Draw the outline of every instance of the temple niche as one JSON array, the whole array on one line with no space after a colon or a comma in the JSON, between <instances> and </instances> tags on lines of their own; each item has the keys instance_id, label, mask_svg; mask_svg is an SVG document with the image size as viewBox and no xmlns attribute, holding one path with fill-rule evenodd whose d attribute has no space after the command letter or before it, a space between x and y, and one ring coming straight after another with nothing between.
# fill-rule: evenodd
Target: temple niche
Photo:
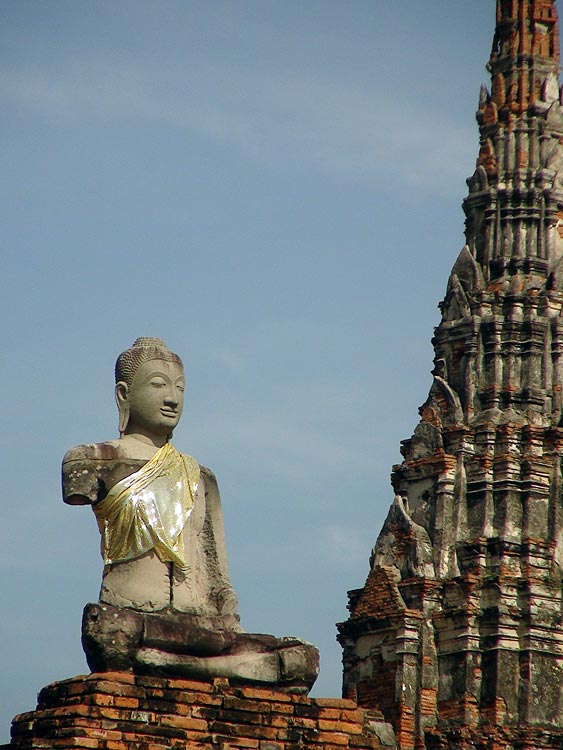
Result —
<instances>
[{"instance_id":1,"label":"temple niche","mask_svg":"<svg viewBox=\"0 0 563 750\"><path fill-rule=\"evenodd\" d=\"M559 24L553 0L499 0L490 62L491 88L481 87L477 116L481 139L475 172L468 180L469 193L464 202L466 243L454 265L441 306L442 319L434 334L434 381L412 437L402 443L403 462L393 468L392 481L395 498L371 556L371 569L364 588L349 592L350 618L338 626L344 664L343 691L362 706L380 710L396 731L399 748L559 748L563 746L562 499L563 282L561 252L563 117L559 84ZM389 689L381 688L382 674Z\"/></svg>"}]
</instances>

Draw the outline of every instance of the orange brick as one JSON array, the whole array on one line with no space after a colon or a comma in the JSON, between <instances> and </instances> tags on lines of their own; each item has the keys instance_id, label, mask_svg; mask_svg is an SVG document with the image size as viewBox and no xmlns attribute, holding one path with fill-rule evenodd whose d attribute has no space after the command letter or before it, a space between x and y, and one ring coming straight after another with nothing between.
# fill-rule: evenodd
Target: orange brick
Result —
<instances>
[{"instance_id":1,"label":"orange brick","mask_svg":"<svg viewBox=\"0 0 563 750\"><path fill-rule=\"evenodd\" d=\"M278 734L281 730L266 726L238 724L217 721L212 723L212 731L220 735L231 737L241 738L262 739L277 740Z\"/></svg>"},{"instance_id":2,"label":"orange brick","mask_svg":"<svg viewBox=\"0 0 563 750\"><path fill-rule=\"evenodd\" d=\"M294 712L294 705L290 704L278 702L271 702L271 708L272 712L288 715L292 715Z\"/></svg>"},{"instance_id":3,"label":"orange brick","mask_svg":"<svg viewBox=\"0 0 563 750\"><path fill-rule=\"evenodd\" d=\"M344 710L340 712L340 716L341 720L349 722L355 722L362 723L365 721L366 717L365 711L361 709L357 709L353 710Z\"/></svg>"},{"instance_id":4,"label":"orange brick","mask_svg":"<svg viewBox=\"0 0 563 750\"><path fill-rule=\"evenodd\" d=\"M122 732L115 730L107 730L101 729L94 727L87 727L87 736L93 737L98 739L121 740L123 735Z\"/></svg>"},{"instance_id":5,"label":"orange brick","mask_svg":"<svg viewBox=\"0 0 563 750\"><path fill-rule=\"evenodd\" d=\"M99 709L100 716L106 719L118 720L121 719L122 715L121 711L114 708L104 707Z\"/></svg>"},{"instance_id":6,"label":"orange brick","mask_svg":"<svg viewBox=\"0 0 563 750\"><path fill-rule=\"evenodd\" d=\"M126 697L143 697L146 691L141 687L125 683L104 680L100 680L95 684L96 692L105 693L117 696Z\"/></svg>"},{"instance_id":7,"label":"orange brick","mask_svg":"<svg viewBox=\"0 0 563 750\"><path fill-rule=\"evenodd\" d=\"M262 724L263 715L259 713L233 710L228 710L224 708L221 708L214 713L214 718L223 723L234 723L242 725L253 725ZM266 723L268 714L266 716Z\"/></svg>"},{"instance_id":8,"label":"orange brick","mask_svg":"<svg viewBox=\"0 0 563 750\"><path fill-rule=\"evenodd\" d=\"M119 683L130 684L136 684L136 678L133 674L128 672L114 671L108 671L110 672L98 673L99 674L94 673L88 676L88 679L102 679L106 681L114 681Z\"/></svg>"},{"instance_id":9,"label":"orange brick","mask_svg":"<svg viewBox=\"0 0 563 750\"><path fill-rule=\"evenodd\" d=\"M106 743L107 750L129 750L129 746L128 743L121 741L115 741L111 740Z\"/></svg>"},{"instance_id":10,"label":"orange brick","mask_svg":"<svg viewBox=\"0 0 563 750\"><path fill-rule=\"evenodd\" d=\"M293 697L286 694L280 691L275 691L261 688L243 687L240 691L244 697L251 698L255 698L259 700L268 700L285 703L290 703Z\"/></svg>"},{"instance_id":11,"label":"orange brick","mask_svg":"<svg viewBox=\"0 0 563 750\"><path fill-rule=\"evenodd\" d=\"M261 746L259 740L247 738L236 738L233 744L235 744L237 747L248 748L252 750Z\"/></svg>"},{"instance_id":12,"label":"orange brick","mask_svg":"<svg viewBox=\"0 0 563 750\"><path fill-rule=\"evenodd\" d=\"M169 688L171 689L185 691L192 691L196 693L213 693L213 686L209 683L190 680L178 679L168 679Z\"/></svg>"},{"instance_id":13,"label":"orange brick","mask_svg":"<svg viewBox=\"0 0 563 750\"><path fill-rule=\"evenodd\" d=\"M115 706L125 708L138 708L139 704L139 700L137 698L123 697L115 697Z\"/></svg>"},{"instance_id":14,"label":"orange brick","mask_svg":"<svg viewBox=\"0 0 563 750\"><path fill-rule=\"evenodd\" d=\"M185 690L178 690L174 692L174 699L176 702L185 704L200 703L202 702L202 698L209 698L209 695L207 694L196 693L191 691Z\"/></svg>"},{"instance_id":15,"label":"orange brick","mask_svg":"<svg viewBox=\"0 0 563 750\"><path fill-rule=\"evenodd\" d=\"M358 735L362 734L363 730L363 726L357 723L339 721L339 730L349 735Z\"/></svg>"},{"instance_id":16,"label":"orange brick","mask_svg":"<svg viewBox=\"0 0 563 750\"><path fill-rule=\"evenodd\" d=\"M338 708L342 710L347 709L354 709L358 708L357 704L353 701L348 699L326 698L316 698L312 699L312 703L317 705L320 707L327 707Z\"/></svg>"},{"instance_id":17,"label":"orange brick","mask_svg":"<svg viewBox=\"0 0 563 750\"><path fill-rule=\"evenodd\" d=\"M175 697L176 701L181 704L189 705L193 704L217 706L222 704L223 700L221 696L200 693L200 694L184 691L179 691Z\"/></svg>"},{"instance_id":18,"label":"orange brick","mask_svg":"<svg viewBox=\"0 0 563 750\"><path fill-rule=\"evenodd\" d=\"M147 742L167 742L166 747L171 749L180 750L211 750L212 746L211 741L211 735L207 733L198 733L190 733L189 738L185 736L183 737L179 736L163 738L161 735L149 736L143 738L144 745L140 746L136 745L132 747L136 750L141 746L143 750L147 750L146 745ZM218 747L213 746L213 750L219 750Z\"/></svg>"},{"instance_id":19,"label":"orange brick","mask_svg":"<svg viewBox=\"0 0 563 750\"><path fill-rule=\"evenodd\" d=\"M292 694L290 698L290 699L293 704L311 704L314 702L308 696L302 695L298 695Z\"/></svg>"},{"instance_id":20,"label":"orange brick","mask_svg":"<svg viewBox=\"0 0 563 750\"><path fill-rule=\"evenodd\" d=\"M337 720L340 716L341 711L336 708L321 708L318 712L318 717L327 720Z\"/></svg>"},{"instance_id":21,"label":"orange brick","mask_svg":"<svg viewBox=\"0 0 563 750\"><path fill-rule=\"evenodd\" d=\"M287 717L283 716L273 715L268 719L267 724L273 727L278 728L286 728L288 725L288 721Z\"/></svg>"},{"instance_id":22,"label":"orange brick","mask_svg":"<svg viewBox=\"0 0 563 750\"><path fill-rule=\"evenodd\" d=\"M158 745L158 735L150 734L145 734L142 730L139 732L123 732L123 741L130 745L132 743L138 744L144 742L154 742L156 737ZM166 742L171 742L170 738L166 737Z\"/></svg>"},{"instance_id":23,"label":"orange brick","mask_svg":"<svg viewBox=\"0 0 563 750\"><path fill-rule=\"evenodd\" d=\"M315 730L317 727L317 722L314 718L301 717L297 717L292 720L292 725L297 728L312 730Z\"/></svg>"},{"instance_id":24,"label":"orange brick","mask_svg":"<svg viewBox=\"0 0 563 750\"><path fill-rule=\"evenodd\" d=\"M319 719L318 724L318 729L325 731L340 731L340 722L331 720Z\"/></svg>"},{"instance_id":25,"label":"orange brick","mask_svg":"<svg viewBox=\"0 0 563 750\"><path fill-rule=\"evenodd\" d=\"M89 700L92 705L101 706L110 706L114 705L114 697L111 695L96 693L92 694L94 695L89 696Z\"/></svg>"},{"instance_id":26,"label":"orange brick","mask_svg":"<svg viewBox=\"0 0 563 750\"><path fill-rule=\"evenodd\" d=\"M44 712L49 716L57 717L60 716L65 717L69 716L82 717L95 716L95 709L93 710L91 706L79 704L71 707L65 706L55 709L50 709Z\"/></svg>"},{"instance_id":27,"label":"orange brick","mask_svg":"<svg viewBox=\"0 0 563 750\"><path fill-rule=\"evenodd\" d=\"M99 740L95 738L85 737L76 737L74 740L75 744L74 746L78 748L97 748L99 745Z\"/></svg>"},{"instance_id":28,"label":"orange brick","mask_svg":"<svg viewBox=\"0 0 563 750\"><path fill-rule=\"evenodd\" d=\"M192 711L197 709L197 707L186 704L177 703L175 706L174 713L183 716L187 716L192 715Z\"/></svg>"},{"instance_id":29,"label":"orange brick","mask_svg":"<svg viewBox=\"0 0 563 750\"><path fill-rule=\"evenodd\" d=\"M313 742L324 745L331 744L340 746L347 745L349 739L347 735L336 732L331 732L319 731L314 738Z\"/></svg>"},{"instance_id":30,"label":"orange brick","mask_svg":"<svg viewBox=\"0 0 563 750\"><path fill-rule=\"evenodd\" d=\"M85 686L83 682L82 682L71 685L70 684L66 690L66 691L68 695L75 695L80 694L85 692Z\"/></svg>"},{"instance_id":31,"label":"orange brick","mask_svg":"<svg viewBox=\"0 0 563 750\"><path fill-rule=\"evenodd\" d=\"M272 703L268 702L255 700L249 700L226 695L223 701L223 705L225 709L231 709L252 712L267 713L271 708ZM284 706L286 704L279 704Z\"/></svg>"},{"instance_id":32,"label":"orange brick","mask_svg":"<svg viewBox=\"0 0 563 750\"><path fill-rule=\"evenodd\" d=\"M369 748L372 750L380 750L381 746L379 739L375 737L368 737L365 735L358 735L350 737L350 747L357 748Z\"/></svg>"},{"instance_id":33,"label":"orange brick","mask_svg":"<svg viewBox=\"0 0 563 750\"><path fill-rule=\"evenodd\" d=\"M164 715L160 717L159 722L162 726L169 726L187 730L206 731L208 728L208 722L202 719L193 718L173 715Z\"/></svg>"},{"instance_id":34,"label":"orange brick","mask_svg":"<svg viewBox=\"0 0 563 750\"><path fill-rule=\"evenodd\" d=\"M260 744L258 740L244 737L233 737L233 738L219 734L211 734L211 740L213 745L218 745L221 747L228 747L235 744L238 747L246 748L250 750L256 750Z\"/></svg>"},{"instance_id":35,"label":"orange brick","mask_svg":"<svg viewBox=\"0 0 563 750\"><path fill-rule=\"evenodd\" d=\"M76 684L84 684L92 680L99 679L101 675L98 673L92 673L84 675L77 675L71 678L57 682L52 683L46 687L50 689L60 690L61 688L68 689L69 686Z\"/></svg>"},{"instance_id":36,"label":"orange brick","mask_svg":"<svg viewBox=\"0 0 563 750\"><path fill-rule=\"evenodd\" d=\"M104 729L112 730L116 729L117 725L116 721L111 721L107 719L101 719L100 722L100 726Z\"/></svg>"}]
</instances>

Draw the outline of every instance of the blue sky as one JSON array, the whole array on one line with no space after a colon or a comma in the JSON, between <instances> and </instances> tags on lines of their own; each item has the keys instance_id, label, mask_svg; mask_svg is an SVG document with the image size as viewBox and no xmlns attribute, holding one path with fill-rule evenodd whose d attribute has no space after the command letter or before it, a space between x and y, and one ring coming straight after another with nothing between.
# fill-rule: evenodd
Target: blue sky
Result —
<instances>
[{"instance_id":1,"label":"blue sky","mask_svg":"<svg viewBox=\"0 0 563 750\"><path fill-rule=\"evenodd\" d=\"M3 616L0 620L0 741L8 736L11 716L33 708L42 685L87 671L79 641L82 605L97 598L101 569L97 528L90 509L65 507L60 498L59 460L70 446L116 436L112 373L115 357L139 335L160 335L186 361L188 402L174 444L215 470L222 490L231 573L246 630L304 637L320 646L322 668L315 695L340 694L340 655L334 623L346 618L346 590L364 585L371 548L393 497L388 474L400 460L399 441L411 436L430 384L431 338L450 268L464 242L461 205L479 146L474 114L493 34L494 1L272 0L80 0L4 0L0 6L1 183L3 292L2 451L4 462L0 564Z\"/></svg>"}]
</instances>

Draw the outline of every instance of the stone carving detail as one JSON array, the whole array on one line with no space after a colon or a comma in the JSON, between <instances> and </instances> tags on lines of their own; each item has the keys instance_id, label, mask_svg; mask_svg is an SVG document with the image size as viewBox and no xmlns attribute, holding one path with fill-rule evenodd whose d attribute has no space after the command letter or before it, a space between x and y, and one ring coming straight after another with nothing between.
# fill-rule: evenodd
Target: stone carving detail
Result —
<instances>
[{"instance_id":1,"label":"stone carving detail","mask_svg":"<svg viewBox=\"0 0 563 750\"><path fill-rule=\"evenodd\" d=\"M97 444L77 446L65 454L62 471L63 499L71 505L92 504L102 536L102 553L105 563L99 603L86 605L83 621L83 644L89 665L95 671L130 669L140 673L201 678L225 677L236 682L268 683L292 691L308 691L318 673L318 653L315 647L295 639L243 633L237 610L237 598L229 578L220 498L214 474L189 456L180 454L169 441L182 413L185 380L182 361L158 339L140 338L116 362L116 400L118 405L120 438Z\"/></svg>"},{"instance_id":2,"label":"stone carving detail","mask_svg":"<svg viewBox=\"0 0 563 750\"><path fill-rule=\"evenodd\" d=\"M468 298L457 274L453 271L449 279L446 295L443 305L443 317L447 320L456 320L470 315L470 307Z\"/></svg>"},{"instance_id":3,"label":"stone carving detail","mask_svg":"<svg viewBox=\"0 0 563 750\"><path fill-rule=\"evenodd\" d=\"M482 291L485 287L483 272L481 267L475 259L468 245L465 245L461 251L452 269L452 276L456 275L460 281L465 291L475 294Z\"/></svg>"},{"instance_id":4,"label":"stone carving detail","mask_svg":"<svg viewBox=\"0 0 563 750\"><path fill-rule=\"evenodd\" d=\"M401 578L408 578L414 576L434 576L434 569L432 555L432 545L428 534L424 528L413 521L407 510L405 500L399 496L396 496L370 558L371 568L378 567L397 568L401 574Z\"/></svg>"},{"instance_id":5,"label":"stone carving detail","mask_svg":"<svg viewBox=\"0 0 563 750\"><path fill-rule=\"evenodd\" d=\"M459 397L442 376L435 375L428 399L420 410L423 422L421 423L430 423L439 428L446 426L459 425L463 423L463 412ZM442 447L439 440L436 444L436 448Z\"/></svg>"}]
</instances>

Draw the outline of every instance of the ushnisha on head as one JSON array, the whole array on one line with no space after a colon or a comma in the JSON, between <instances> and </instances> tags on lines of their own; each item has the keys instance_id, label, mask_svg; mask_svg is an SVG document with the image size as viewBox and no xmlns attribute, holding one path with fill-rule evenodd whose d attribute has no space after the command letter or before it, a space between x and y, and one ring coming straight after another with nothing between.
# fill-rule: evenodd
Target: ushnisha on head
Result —
<instances>
[{"instance_id":1,"label":"ushnisha on head","mask_svg":"<svg viewBox=\"0 0 563 750\"><path fill-rule=\"evenodd\" d=\"M132 346L118 356L115 367L115 396L119 411L119 431L121 436L128 434L141 434L160 441L164 438L168 440L179 421L182 412L185 386L183 363L179 356L170 350L160 338L142 337L136 339Z\"/></svg>"}]
</instances>

